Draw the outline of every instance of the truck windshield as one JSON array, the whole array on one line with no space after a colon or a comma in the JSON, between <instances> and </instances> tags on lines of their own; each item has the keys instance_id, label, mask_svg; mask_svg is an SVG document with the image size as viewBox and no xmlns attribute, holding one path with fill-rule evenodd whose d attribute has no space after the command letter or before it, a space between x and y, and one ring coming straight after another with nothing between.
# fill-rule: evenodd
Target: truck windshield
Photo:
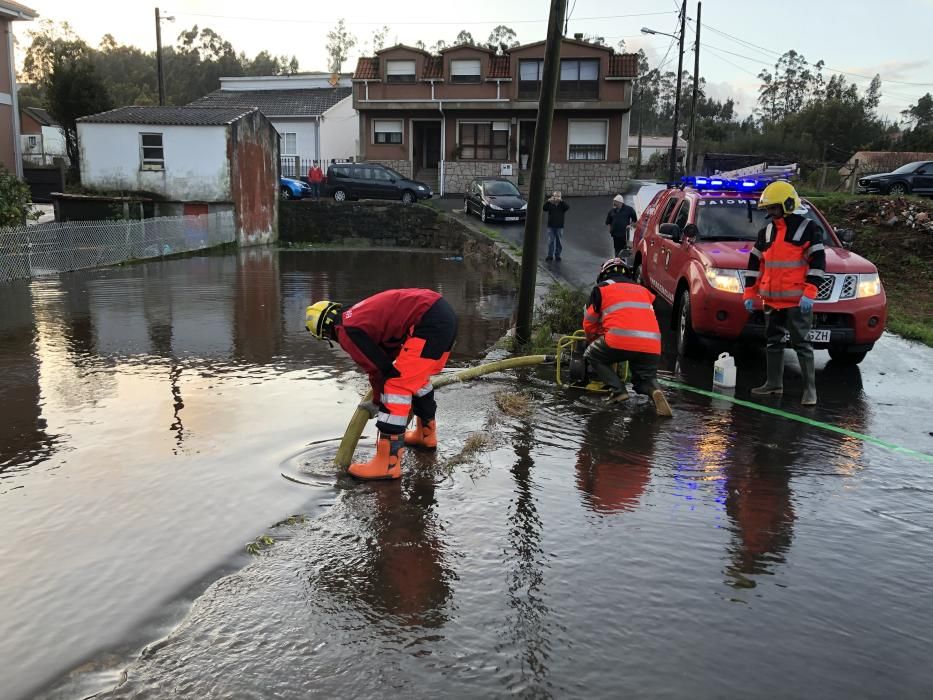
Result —
<instances>
[{"instance_id":1,"label":"truck windshield","mask_svg":"<svg viewBox=\"0 0 933 700\"><path fill-rule=\"evenodd\" d=\"M757 209L757 201L753 199L734 199L703 199L697 202L696 222L699 240L713 241L742 240L753 241L757 239L758 231L765 227L769 221L766 211ZM798 213L802 213L806 218L813 220L822 227L821 223L810 207L805 205ZM827 245L835 245L831 238L824 230L823 237Z\"/></svg>"}]
</instances>

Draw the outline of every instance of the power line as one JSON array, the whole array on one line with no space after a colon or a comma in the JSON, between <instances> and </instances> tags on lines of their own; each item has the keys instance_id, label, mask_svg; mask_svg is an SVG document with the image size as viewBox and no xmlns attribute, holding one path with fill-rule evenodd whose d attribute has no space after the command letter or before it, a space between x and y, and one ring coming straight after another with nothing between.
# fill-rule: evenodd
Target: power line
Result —
<instances>
[{"instance_id":1,"label":"power line","mask_svg":"<svg viewBox=\"0 0 933 700\"><path fill-rule=\"evenodd\" d=\"M197 13L173 11L174 16L179 16L255 22L328 25L334 24L337 20L308 20L293 18L271 17L251 17ZM365 25L381 26L386 25L396 26L447 25L463 26L465 21L399 21L395 19L380 21L364 21L347 23L354 26ZM577 18L578 22L593 20L605 20L664 15L671 15L670 11L665 12L635 13L618 15L585 17ZM494 25L504 24L508 25L517 24L548 23L548 17L540 19L510 20L470 20L468 24L473 25L481 24Z\"/></svg>"},{"instance_id":2,"label":"power line","mask_svg":"<svg viewBox=\"0 0 933 700\"><path fill-rule=\"evenodd\" d=\"M707 44L704 44L703 48L711 51L713 56L735 68L757 79L758 75L742 67L721 55L714 49Z\"/></svg>"}]
</instances>

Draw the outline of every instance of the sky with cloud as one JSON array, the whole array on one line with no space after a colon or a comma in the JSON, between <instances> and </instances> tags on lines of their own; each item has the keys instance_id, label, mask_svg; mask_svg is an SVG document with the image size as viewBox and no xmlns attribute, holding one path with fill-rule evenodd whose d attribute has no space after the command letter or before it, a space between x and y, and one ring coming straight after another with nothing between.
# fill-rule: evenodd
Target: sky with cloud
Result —
<instances>
[{"instance_id":1,"label":"sky with cloud","mask_svg":"<svg viewBox=\"0 0 933 700\"><path fill-rule=\"evenodd\" d=\"M759 70L772 66L780 54L793 47L811 62L821 60L864 88L876 72L883 80L881 111L892 119L926 92L933 92L933 0L900 0L896 3L881 3L876 0L784 0L780 2L706 0L702 5L701 71L712 97L736 99L739 113L746 116L755 106ZM339 5L321 2L257 3L253 0L166 0L161 13L175 18L163 26L163 42L172 43L181 29L195 25L213 27L237 48L251 56L260 51L297 56L303 71L326 69L325 35L341 16L360 41L348 64L351 69L357 56L365 52L373 32L384 25L389 26L388 42L413 43L419 39L430 45L440 38L450 43L462 28L483 40L498 23L513 28L523 43L545 38L549 3L545 0L472 0L468 3L385 2L378 0L356 0ZM602 36L613 46L623 39L628 50L644 49L654 65L663 60L667 69L676 70L677 51L670 37L640 33L642 26L670 33L676 32L676 0L570 0L569 34L580 32ZM96 45L107 32L121 42L154 49L154 4L133 0L26 0L42 17L69 22L81 37ZM684 66L692 71L694 21L690 22ZM21 48L28 45L29 22L14 26ZM696 19L697 0L688 0L688 18Z\"/></svg>"}]
</instances>

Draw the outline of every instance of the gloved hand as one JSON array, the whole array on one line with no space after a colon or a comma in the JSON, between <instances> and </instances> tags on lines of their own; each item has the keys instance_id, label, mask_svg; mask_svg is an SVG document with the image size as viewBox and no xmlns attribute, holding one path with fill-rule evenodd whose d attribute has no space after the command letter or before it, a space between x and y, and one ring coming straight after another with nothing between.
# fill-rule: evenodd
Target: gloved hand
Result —
<instances>
[{"instance_id":1,"label":"gloved hand","mask_svg":"<svg viewBox=\"0 0 933 700\"><path fill-rule=\"evenodd\" d=\"M754 304L753 299L744 299L744 306L745 308L748 313L752 313Z\"/></svg>"},{"instance_id":2,"label":"gloved hand","mask_svg":"<svg viewBox=\"0 0 933 700\"><path fill-rule=\"evenodd\" d=\"M367 411L369 414L369 418L372 419L376 417L379 412L379 406L375 402L371 401L364 401L359 404L357 408Z\"/></svg>"},{"instance_id":3,"label":"gloved hand","mask_svg":"<svg viewBox=\"0 0 933 700\"><path fill-rule=\"evenodd\" d=\"M800 300L799 305L801 309L804 313L810 313L813 308L813 300L806 296L801 296Z\"/></svg>"}]
</instances>

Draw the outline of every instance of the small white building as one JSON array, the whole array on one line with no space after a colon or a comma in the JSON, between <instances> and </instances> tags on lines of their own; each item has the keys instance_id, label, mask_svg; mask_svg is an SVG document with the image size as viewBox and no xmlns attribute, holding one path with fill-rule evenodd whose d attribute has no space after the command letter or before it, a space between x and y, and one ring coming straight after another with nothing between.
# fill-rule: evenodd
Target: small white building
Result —
<instances>
[{"instance_id":1,"label":"small white building","mask_svg":"<svg viewBox=\"0 0 933 700\"><path fill-rule=\"evenodd\" d=\"M31 107L21 107L20 112L21 150L25 161L40 164L50 164L57 158L68 158L63 130L45 109Z\"/></svg>"},{"instance_id":2,"label":"small white building","mask_svg":"<svg viewBox=\"0 0 933 700\"><path fill-rule=\"evenodd\" d=\"M654 154L662 153L669 157L672 143L672 135L665 136L643 135L641 139L641 162L646 164ZM628 144L629 158L634 162L638 156L638 139L637 135L630 135ZM688 143L683 137L678 137L677 156L678 162L682 163L685 156Z\"/></svg>"},{"instance_id":3,"label":"small white building","mask_svg":"<svg viewBox=\"0 0 933 700\"><path fill-rule=\"evenodd\" d=\"M191 106L236 107L258 107L269 119L281 136L281 173L287 176L301 176L306 174L314 160L326 162L333 158L338 160L358 156L358 116L352 105L352 84L350 75L333 76L329 73L306 73L298 75L243 77L222 77L221 88L193 102Z\"/></svg>"},{"instance_id":4,"label":"small white building","mask_svg":"<svg viewBox=\"0 0 933 700\"><path fill-rule=\"evenodd\" d=\"M278 175L279 137L267 118L256 108L186 107L124 107L78 119L81 181L85 187L106 192L136 192L159 200L158 215L197 215L226 211L233 211L237 239L242 245L274 241L278 231Z\"/></svg>"}]
</instances>

